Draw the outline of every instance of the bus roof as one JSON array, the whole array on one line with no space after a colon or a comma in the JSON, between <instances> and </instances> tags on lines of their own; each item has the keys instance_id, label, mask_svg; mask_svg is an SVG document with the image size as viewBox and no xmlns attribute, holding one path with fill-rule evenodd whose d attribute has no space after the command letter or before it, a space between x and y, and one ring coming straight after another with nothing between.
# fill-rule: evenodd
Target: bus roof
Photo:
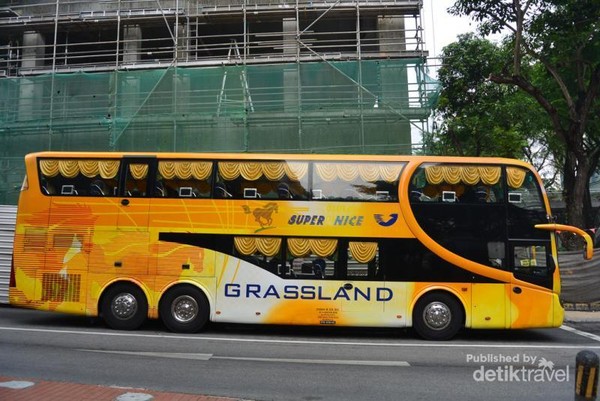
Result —
<instances>
[{"instance_id":1,"label":"bus roof","mask_svg":"<svg viewBox=\"0 0 600 401\"><path fill-rule=\"evenodd\" d=\"M30 154L26 157L45 158L112 158L135 157L170 159L198 159L221 160L286 160L301 161L305 160L340 161L374 161L432 163L466 163L489 164L503 164L518 165L526 167L531 167L529 163L514 159L495 157L469 157L447 156L429 156L393 155L352 154L282 153L227 153L223 152L207 153L177 152L121 152L117 151L95 152L55 151L44 151Z\"/></svg>"}]
</instances>

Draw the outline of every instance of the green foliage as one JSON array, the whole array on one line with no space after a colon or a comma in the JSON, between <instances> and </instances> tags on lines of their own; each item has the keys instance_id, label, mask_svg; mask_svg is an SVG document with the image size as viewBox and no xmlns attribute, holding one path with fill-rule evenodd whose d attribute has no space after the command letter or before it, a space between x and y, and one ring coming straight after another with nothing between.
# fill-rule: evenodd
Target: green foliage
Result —
<instances>
[{"instance_id":1,"label":"green foliage","mask_svg":"<svg viewBox=\"0 0 600 401\"><path fill-rule=\"evenodd\" d=\"M589 226L592 220L588 180L599 164L600 156L600 0L457 0L449 11L455 15L468 16L477 23L480 34L503 33L506 40L497 53L488 44L474 41L461 44L472 46L468 53L461 54L467 62L456 62L454 53L461 50L448 49L446 64L459 71L465 70L469 73L447 75L451 83L440 99L438 115L448 119L439 135L428 138L434 150L450 146L459 153L469 152L479 154L481 146L491 143L478 139L482 134L468 136L467 123L472 130L485 128L490 121L481 112L497 107L495 116L509 119L508 127L506 121L488 126L488 133L507 135L515 140L537 141L554 154L554 160L562 163L562 172L568 223L581 227ZM499 137L493 143L497 146L495 153L509 153L517 149L500 141ZM486 81L476 80L487 72L490 86L504 87L506 91L488 89ZM489 102L484 108L469 106L470 101ZM536 104L514 96L514 89ZM457 93L461 88L471 90L468 95ZM471 82L473 86L466 86L464 82ZM456 83L451 81L458 76ZM545 117L538 111L542 109Z\"/></svg>"},{"instance_id":2,"label":"green foliage","mask_svg":"<svg viewBox=\"0 0 600 401\"><path fill-rule=\"evenodd\" d=\"M439 130L425 140L428 153L473 156L495 156L517 158L526 158L526 149L536 140L541 139L540 132L546 128L543 111L532 99L513 87L501 86L489 81L489 75L501 71L507 52L505 48L473 34L460 35L458 41L445 47L442 53L442 65L438 73L438 78L442 88L435 112L436 117L443 121Z\"/></svg>"}]
</instances>

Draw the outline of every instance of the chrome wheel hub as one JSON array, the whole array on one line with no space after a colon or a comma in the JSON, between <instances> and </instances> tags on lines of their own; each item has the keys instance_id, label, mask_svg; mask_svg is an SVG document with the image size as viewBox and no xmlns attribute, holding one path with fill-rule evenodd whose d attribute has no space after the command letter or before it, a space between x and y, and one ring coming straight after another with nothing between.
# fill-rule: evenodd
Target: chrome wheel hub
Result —
<instances>
[{"instance_id":1,"label":"chrome wheel hub","mask_svg":"<svg viewBox=\"0 0 600 401\"><path fill-rule=\"evenodd\" d=\"M112 301L111 308L113 315L119 319L124 320L131 318L137 312L138 304L136 298L131 294L127 293L123 293L116 296Z\"/></svg>"},{"instance_id":2,"label":"chrome wheel hub","mask_svg":"<svg viewBox=\"0 0 600 401\"><path fill-rule=\"evenodd\" d=\"M187 323L193 320L197 317L199 312L199 308L198 304L194 298L188 295L183 295L178 297L172 302L171 307L171 313L173 317L177 322L182 323Z\"/></svg>"},{"instance_id":3,"label":"chrome wheel hub","mask_svg":"<svg viewBox=\"0 0 600 401\"><path fill-rule=\"evenodd\" d=\"M448 306L444 303L435 301L436 302L432 302L425 307L423 313L423 320L427 327L433 330L442 330L449 326L452 318L452 314Z\"/></svg>"}]
</instances>

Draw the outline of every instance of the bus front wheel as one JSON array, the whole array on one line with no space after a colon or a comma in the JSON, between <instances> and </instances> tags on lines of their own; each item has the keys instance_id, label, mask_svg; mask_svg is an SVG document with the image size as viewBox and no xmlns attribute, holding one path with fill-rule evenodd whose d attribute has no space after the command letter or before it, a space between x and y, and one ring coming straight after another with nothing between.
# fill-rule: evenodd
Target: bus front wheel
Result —
<instances>
[{"instance_id":1,"label":"bus front wheel","mask_svg":"<svg viewBox=\"0 0 600 401\"><path fill-rule=\"evenodd\" d=\"M416 304L413 315L413 326L418 335L427 340L448 340L455 336L463 326L464 316L463 308L459 303L454 296L446 293L437 292L424 295Z\"/></svg>"},{"instance_id":2,"label":"bus front wheel","mask_svg":"<svg viewBox=\"0 0 600 401\"><path fill-rule=\"evenodd\" d=\"M148 311L148 304L145 295L138 287L131 284L125 284L121 283L109 288L104 295L102 299L101 310L103 319L109 327L119 330L134 330L140 327L146 319Z\"/></svg>"},{"instance_id":3,"label":"bus front wheel","mask_svg":"<svg viewBox=\"0 0 600 401\"><path fill-rule=\"evenodd\" d=\"M210 306L206 296L197 288L190 286L179 286L168 291L160 304L160 315L163 322L168 329L174 332L183 333L194 333L199 331L208 323Z\"/></svg>"}]
</instances>

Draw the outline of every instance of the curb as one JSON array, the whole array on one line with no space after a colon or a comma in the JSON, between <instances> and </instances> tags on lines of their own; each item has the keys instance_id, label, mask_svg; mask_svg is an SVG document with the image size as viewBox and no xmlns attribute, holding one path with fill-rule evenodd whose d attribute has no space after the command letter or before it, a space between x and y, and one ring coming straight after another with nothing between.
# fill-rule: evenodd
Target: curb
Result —
<instances>
[{"instance_id":1,"label":"curb","mask_svg":"<svg viewBox=\"0 0 600 401\"><path fill-rule=\"evenodd\" d=\"M31 401L35 400L52 401L59 401L81 399L88 401L170 401L174 400L181 401L243 401L233 398L157 391L145 389L124 387L95 385L49 381L37 379L25 379L0 376L0 400Z\"/></svg>"},{"instance_id":2,"label":"curb","mask_svg":"<svg viewBox=\"0 0 600 401\"><path fill-rule=\"evenodd\" d=\"M600 312L600 303L596 302L590 303L578 303L567 302L563 303L564 312L571 312L575 311L582 312Z\"/></svg>"}]
</instances>

